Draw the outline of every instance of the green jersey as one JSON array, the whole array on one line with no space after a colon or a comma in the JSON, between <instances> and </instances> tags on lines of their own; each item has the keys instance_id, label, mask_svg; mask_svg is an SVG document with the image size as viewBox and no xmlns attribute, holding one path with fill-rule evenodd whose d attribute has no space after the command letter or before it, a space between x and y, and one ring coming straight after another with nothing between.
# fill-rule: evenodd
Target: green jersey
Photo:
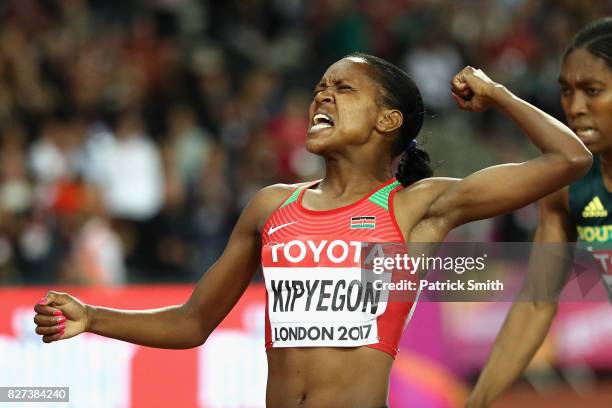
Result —
<instances>
[{"instance_id":1,"label":"green jersey","mask_svg":"<svg viewBox=\"0 0 612 408\"><path fill-rule=\"evenodd\" d=\"M587 174L582 178L569 186L569 207L571 215L576 223L577 233L577 240L580 246L584 247L593 252L594 257L600 262L605 273L603 278L612 302L612 193L606 189L600 167L600 161L598 156L594 156L593 165Z\"/></svg>"}]
</instances>

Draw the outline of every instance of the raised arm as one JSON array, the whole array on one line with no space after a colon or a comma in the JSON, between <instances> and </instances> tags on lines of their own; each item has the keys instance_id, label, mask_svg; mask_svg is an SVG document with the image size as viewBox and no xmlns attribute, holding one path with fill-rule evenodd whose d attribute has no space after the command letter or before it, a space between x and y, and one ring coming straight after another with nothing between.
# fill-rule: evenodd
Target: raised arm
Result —
<instances>
[{"instance_id":1,"label":"raised arm","mask_svg":"<svg viewBox=\"0 0 612 408\"><path fill-rule=\"evenodd\" d=\"M572 131L559 121L542 111L517 97L504 87L491 81L482 71L467 67L452 79L453 96L461 109L479 112L494 106L515 122L541 151L541 155L531 160L518 164L507 164L490 167L477 172L461 180L447 179L440 180L440 194L431 204L426 218L437 218L443 220L449 229L473 220L487 218L515 210L554 192L583 176L591 166L592 155Z\"/></svg>"},{"instance_id":2,"label":"raised arm","mask_svg":"<svg viewBox=\"0 0 612 408\"><path fill-rule=\"evenodd\" d=\"M567 265L567 258L563 255L565 245L554 246L547 251L538 251L538 243L563 243L575 240L575 229L565 205L567 201L567 188L541 200L539 210L540 216L535 238L535 248L531 255L527 280L519 298L531 301L519 301L514 303L499 334L496 339L486 363L469 400L467 406L471 408L487 407L503 392L513 384L527 366L545 338L557 310L557 303L551 299L561 291L564 280L564 270ZM546 297L542 295L543 284L549 286L545 289L550 291Z\"/></svg>"},{"instance_id":3,"label":"raised arm","mask_svg":"<svg viewBox=\"0 0 612 408\"><path fill-rule=\"evenodd\" d=\"M287 187L270 187L259 192L243 212L234 229L225 250L219 259L204 275L198 283L190 298L183 304L148 310L120 310L88 305L65 293L50 292L35 308L36 333L43 335L43 341L47 343L72 337L86 331L136 344L154 347L176 349L189 348L201 345L232 308L245 290L257 269L260 255L260 246L259 231L262 222L286 194Z\"/></svg>"}]
</instances>

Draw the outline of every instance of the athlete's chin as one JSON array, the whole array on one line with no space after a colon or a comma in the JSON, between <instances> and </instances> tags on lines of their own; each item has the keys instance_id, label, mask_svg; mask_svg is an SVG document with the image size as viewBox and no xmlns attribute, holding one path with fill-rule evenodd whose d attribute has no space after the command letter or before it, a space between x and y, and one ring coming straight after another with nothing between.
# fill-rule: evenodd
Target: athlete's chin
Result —
<instances>
[{"instance_id":1,"label":"athlete's chin","mask_svg":"<svg viewBox=\"0 0 612 408\"><path fill-rule=\"evenodd\" d=\"M606 142L600 138L594 138L588 139L584 138L586 139L581 139L587 149L594 154L600 154L612 150L612 144Z\"/></svg>"},{"instance_id":2,"label":"athlete's chin","mask_svg":"<svg viewBox=\"0 0 612 408\"><path fill-rule=\"evenodd\" d=\"M309 137L306 142L305 146L307 151L314 154L319 155L324 155L329 149L329 145L326 141L320 140L316 138L311 138Z\"/></svg>"}]
</instances>

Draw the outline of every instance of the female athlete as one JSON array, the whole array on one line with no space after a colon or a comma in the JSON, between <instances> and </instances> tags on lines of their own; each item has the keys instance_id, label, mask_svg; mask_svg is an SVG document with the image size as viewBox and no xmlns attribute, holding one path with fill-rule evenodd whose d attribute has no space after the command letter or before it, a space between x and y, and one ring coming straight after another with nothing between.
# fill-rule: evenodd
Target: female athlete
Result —
<instances>
[{"instance_id":1,"label":"female athlete","mask_svg":"<svg viewBox=\"0 0 612 408\"><path fill-rule=\"evenodd\" d=\"M569 125L595 156L593 165L587 175L576 182L542 199L539 208L540 217L535 237L537 243L571 242L576 241L585 243L596 252L606 252L600 259L607 259L602 266L607 275L602 276L612 298L612 266L609 261L612 248L612 234L607 233L612 225L612 18L608 17L597 21L587 26L574 37L563 57L559 79L561 90L561 104ZM526 367L544 339L557 310L557 302L533 301L514 304L494 345L488 360L470 400L469 405L475 407L487 406L516 380ZM556 270L547 284L562 280L563 270ZM524 294L523 299L534 299L528 294Z\"/></svg>"},{"instance_id":2,"label":"female athlete","mask_svg":"<svg viewBox=\"0 0 612 408\"><path fill-rule=\"evenodd\" d=\"M267 290L266 335L268 374L266 400L269 407L351 407L378 408L386 405L390 371L403 327L412 304L397 302L381 305L373 301L374 294L354 285L358 261L359 242L441 242L451 229L468 222L512 211L551 193L584 175L592 163L591 154L568 127L517 97L476 69L467 66L451 80L452 95L461 110L480 112L494 106L515 122L543 154L524 163L493 166L461 179L431 178L428 155L413 143L423 121L423 104L417 87L403 71L382 59L364 54L353 54L331 65L316 86L309 112L310 124L306 144L308 150L325 158L325 177L320 181L298 185L273 185L258 192L244 210L220 259L205 273L186 303L153 310L127 311L88 305L65 293L50 292L35 306L37 330L46 344L89 332L145 346L176 349L200 346L233 307L262 263ZM394 179L391 165L396 157L403 155Z\"/></svg>"}]
</instances>

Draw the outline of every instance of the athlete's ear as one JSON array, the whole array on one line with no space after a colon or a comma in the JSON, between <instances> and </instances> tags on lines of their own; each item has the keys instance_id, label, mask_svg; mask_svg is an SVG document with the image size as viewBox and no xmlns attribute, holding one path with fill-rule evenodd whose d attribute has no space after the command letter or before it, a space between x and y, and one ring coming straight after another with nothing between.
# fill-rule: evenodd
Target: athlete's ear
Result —
<instances>
[{"instance_id":1,"label":"athlete's ear","mask_svg":"<svg viewBox=\"0 0 612 408\"><path fill-rule=\"evenodd\" d=\"M402 125L403 121L403 115L399 110L395 109L385 109L381 111L375 127L378 132L382 134L387 134L396 130Z\"/></svg>"}]
</instances>

